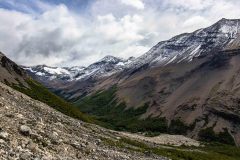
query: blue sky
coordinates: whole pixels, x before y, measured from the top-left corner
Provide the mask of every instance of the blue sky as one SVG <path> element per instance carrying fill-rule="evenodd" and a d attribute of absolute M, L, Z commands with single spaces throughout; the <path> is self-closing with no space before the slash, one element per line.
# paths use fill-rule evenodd
<path fill-rule="evenodd" d="M 153 46 L 160 41 L 168 39 L 175 35 L 185 32 L 191 32 L 197 29 L 208 26 L 223 18 L 240 18 L 240 12 L 239 8 L 240 4 L 240 0 L 141 0 L 0 0 L 0 50 L 16 62 L 23 65 L 33 65 L 44 64 L 58 66 L 88 65 L 107 55 L 111 55 L 126 58 L 133 56 L 137 57 L 146 52 Z"/>
<path fill-rule="evenodd" d="M 84 10 L 95 0 L 41 0 L 43 1 L 37 0 L 0 0 L 0 4 L 2 8 L 10 9 L 19 11 L 29 13 L 29 11 L 33 10 L 33 11 L 41 13 L 43 11 L 42 8 L 41 4 L 44 5 L 44 4 L 49 5 L 56 5 L 65 4 L 71 10 L 73 10 L 77 12 L 83 10 Z"/>

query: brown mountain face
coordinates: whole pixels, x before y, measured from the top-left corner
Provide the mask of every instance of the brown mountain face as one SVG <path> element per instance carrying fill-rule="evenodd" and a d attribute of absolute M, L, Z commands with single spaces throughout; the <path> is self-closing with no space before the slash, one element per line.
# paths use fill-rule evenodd
<path fill-rule="evenodd" d="M 122 77 L 120 81 L 115 79 L 124 75 L 116 75 L 113 77 L 109 78 L 98 85 L 96 90 L 99 90 L 110 87 L 108 86 L 117 82 L 117 92 L 116 94 L 119 101 L 126 103 L 127 107 L 139 107 L 146 103 L 149 106 L 146 112 L 140 118 L 158 117 L 162 117 L 166 118 L 169 126 L 173 128 L 174 122 L 181 121 L 187 128 L 186 132 L 182 132 L 182 133 L 194 138 L 209 139 L 208 134 L 212 133 L 221 135 L 228 134 L 234 138 L 236 144 L 240 144 L 240 60 L 240 50 L 234 50 L 223 51 L 214 53 L 202 58 L 195 58 L 192 62 L 175 63 L 160 67 L 146 69 L 133 74 L 134 75 Z"/>
<path fill-rule="evenodd" d="M 2 82 L 8 84 L 21 84 L 27 87 L 28 86 L 25 82 L 26 79 L 29 78 L 25 71 L 15 63 L 8 58 L 2 53 L 0 51 L 0 82 Z"/>

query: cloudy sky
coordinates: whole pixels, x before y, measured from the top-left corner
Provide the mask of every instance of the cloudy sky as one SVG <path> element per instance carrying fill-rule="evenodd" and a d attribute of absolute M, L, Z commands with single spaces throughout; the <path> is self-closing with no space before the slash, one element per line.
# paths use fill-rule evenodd
<path fill-rule="evenodd" d="M 185 32 L 190 32 L 200 28 L 208 26 L 223 18 L 240 18 L 240 0 L 0 0 L 0 50 L 16 62 L 23 65 L 32 65 L 45 64 L 55 66 L 87 65 L 107 55 L 112 55 L 125 58 L 132 56 L 136 57 L 144 53 L 161 40 L 166 40 L 175 35 Z"/>

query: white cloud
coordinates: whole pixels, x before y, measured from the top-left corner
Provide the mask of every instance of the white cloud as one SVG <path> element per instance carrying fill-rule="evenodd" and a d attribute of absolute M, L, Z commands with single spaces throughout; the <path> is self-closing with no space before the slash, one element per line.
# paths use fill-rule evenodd
<path fill-rule="evenodd" d="M 4 9 L 0 9 L 0 46 L 1 50 L 11 55 L 8 56 L 14 57 L 14 51 L 18 46 L 18 45 L 22 40 L 23 37 L 19 34 L 18 26 L 22 24 L 23 23 L 25 23 L 32 19 L 32 17 L 26 14 L 14 11 L 9 11 Z"/>
<path fill-rule="evenodd" d="M 192 10 L 200 10 L 205 9 L 212 5 L 215 0 L 176 0 L 178 1 L 174 0 L 167 0 L 167 4 L 168 3 L 174 6 L 178 7 L 182 7 L 189 10 L 189 9 Z"/>
<path fill-rule="evenodd" d="M 187 29 L 190 28 L 190 29 L 195 28 L 202 28 L 200 27 L 211 25 L 211 22 L 209 21 L 205 18 L 201 16 L 194 16 L 192 17 L 191 17 L 183 22 L 183 27 Z"/>
<path fill-rule="evenodd" d="M 138 33 L 141 29 L 140 25 L 142 25 L 143 20 L 141 19 L 143 18 L 137 15 L 132 15 L 134 16 L 127 15 L 118 20 L 111 14 L 103 16 L 98 16 L 98 20 L 99 24 L 97 28 L 96 27 L 96 31 L 100 33 L 106 38 L 113 41 L 136 41 L 144 39 L 143 35 L 142 35 L 139 33 Z"/>
<path fill-rule="evenodd" d="M 0 35 L 4 33 L 10 33 L 2 39 L 0 45 L 2 44 L 5 47 L 1 47 L 2 51 L 8 53 L 12 59 L 21 64 L 26 65 L 46 64 L 49 65 L 87 65 L 109 54 L 126 58 L 132 55 L 137 55 L 142 54 L 150 47 L 140 46 L 136 42 L 144 40 L 146 34 L 150 32 L 149 30 L 145 30 L 141 27 L 144 23 L 143 18 L 139 15 L 127 15 L 118 18 L 111 14 L 103 15 L 98 15 L 90 21 L 89 21 L 70 12 L 68 8 L 64 5 L 60 5 L 44 12 L 40 15 L 31 17 L 19 12 L 13 12 L 8 10 L 2 9 L 2 17 L 9 17 L 5 19 L 0 18 L 0 22 L 5 23 L 6 29 L 0 28 Z M 12 40 L 15 44 L 14 47 L 8 47 Z M 12 33 L 8 32 L 9 26 L 12 26 Z M 13 22 L 10 20 L 12 17 L 17 19 Z M 134 53 L 132 48 L 136 49 Z M 13 39 L 20 39 L 17 41 Z"/>
<path fill-rule="evenodd" d="M 123 4 L 131 6 L 138 9 L 142 9 L 140 10 L 144 9 L 144 3 L 140 0 L 121 0 L 121 1 Z"/>
<path fill-rule="evenodd" d="M 120 56 L 118 57 L 126 57 L 127 54 L 129 58 L 130 57 L 132 56 L 134 57 L 138 57 L 140 52 L 141 54 L 142 52 L 142 54 L 148 51 L 149 49 L 149 47 L 137 45 L 131 45 L 133 46 L 129 46 L 121 51 L 118 55 Z"/>
<path fill-rule="evenodd" d="M 175 35 L 185 32 L 190 32 L 195 30 L 212 24 L 223 17 L 228 18 L 240 18 L 240 1 L 232 0 L 181 0 L 177 1 L 173 0 L 142 0 L 137 1 L 129 0 L 124 2 L 123 0 L 97 0 L 88 8 L 88 13 L 80 14 L 73 12 L 65 5 L 58 5 L 54 6 L 41 3 L 39 8 L 44 8 L 40 14 L 23 13 L 19 11 L 0 9 L 0 23 L 4 25 L 0 25 L 0 49 L 16 62 L 25 65 L 45 64 L 50 65 L 87 65 L 109 54 L 120 57 L 128 58 L 130 56 L 139 56 L 145 52 L 160 41 L 168 39 Z"/>

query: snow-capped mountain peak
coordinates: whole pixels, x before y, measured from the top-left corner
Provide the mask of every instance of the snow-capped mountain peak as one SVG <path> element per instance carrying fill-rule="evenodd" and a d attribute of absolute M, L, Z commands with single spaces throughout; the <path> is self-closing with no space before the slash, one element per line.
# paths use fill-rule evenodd
<path fill-rule="evenodd" d="M 211 50 L 216 49 L 220 50 L 230 43 L 239 36 L 240 30 L 240 19 L 221 19 L 221 20 L 209 27 L 201 29 L 191 33 L 185 33 L 174 37 L 169 40 L 160 42 L 143 55 L 137 58 L 131 63 L 131 67 L 138 67 L 145 64 L 150 64 L 148 65 L 153 66 L 166 65 L 172 63 L 178 63 L 184 61 L 192 61 L 193 59 L 202 55 L 210 53 Z"/>
<path fill-rule="evenodd" d="M 132 62 L 132 59 L 127 59 L 127 60 L 120 58 L 108 55 L 109 56 L 106 56 L 100 60 L 92 64 L 87 67 L 75 77 L 77 81 L 78 80 L 83 79 L 91 77 L 104 77 L 109 76 L 124 69 L 126 66 L 128 64 Z"/>

